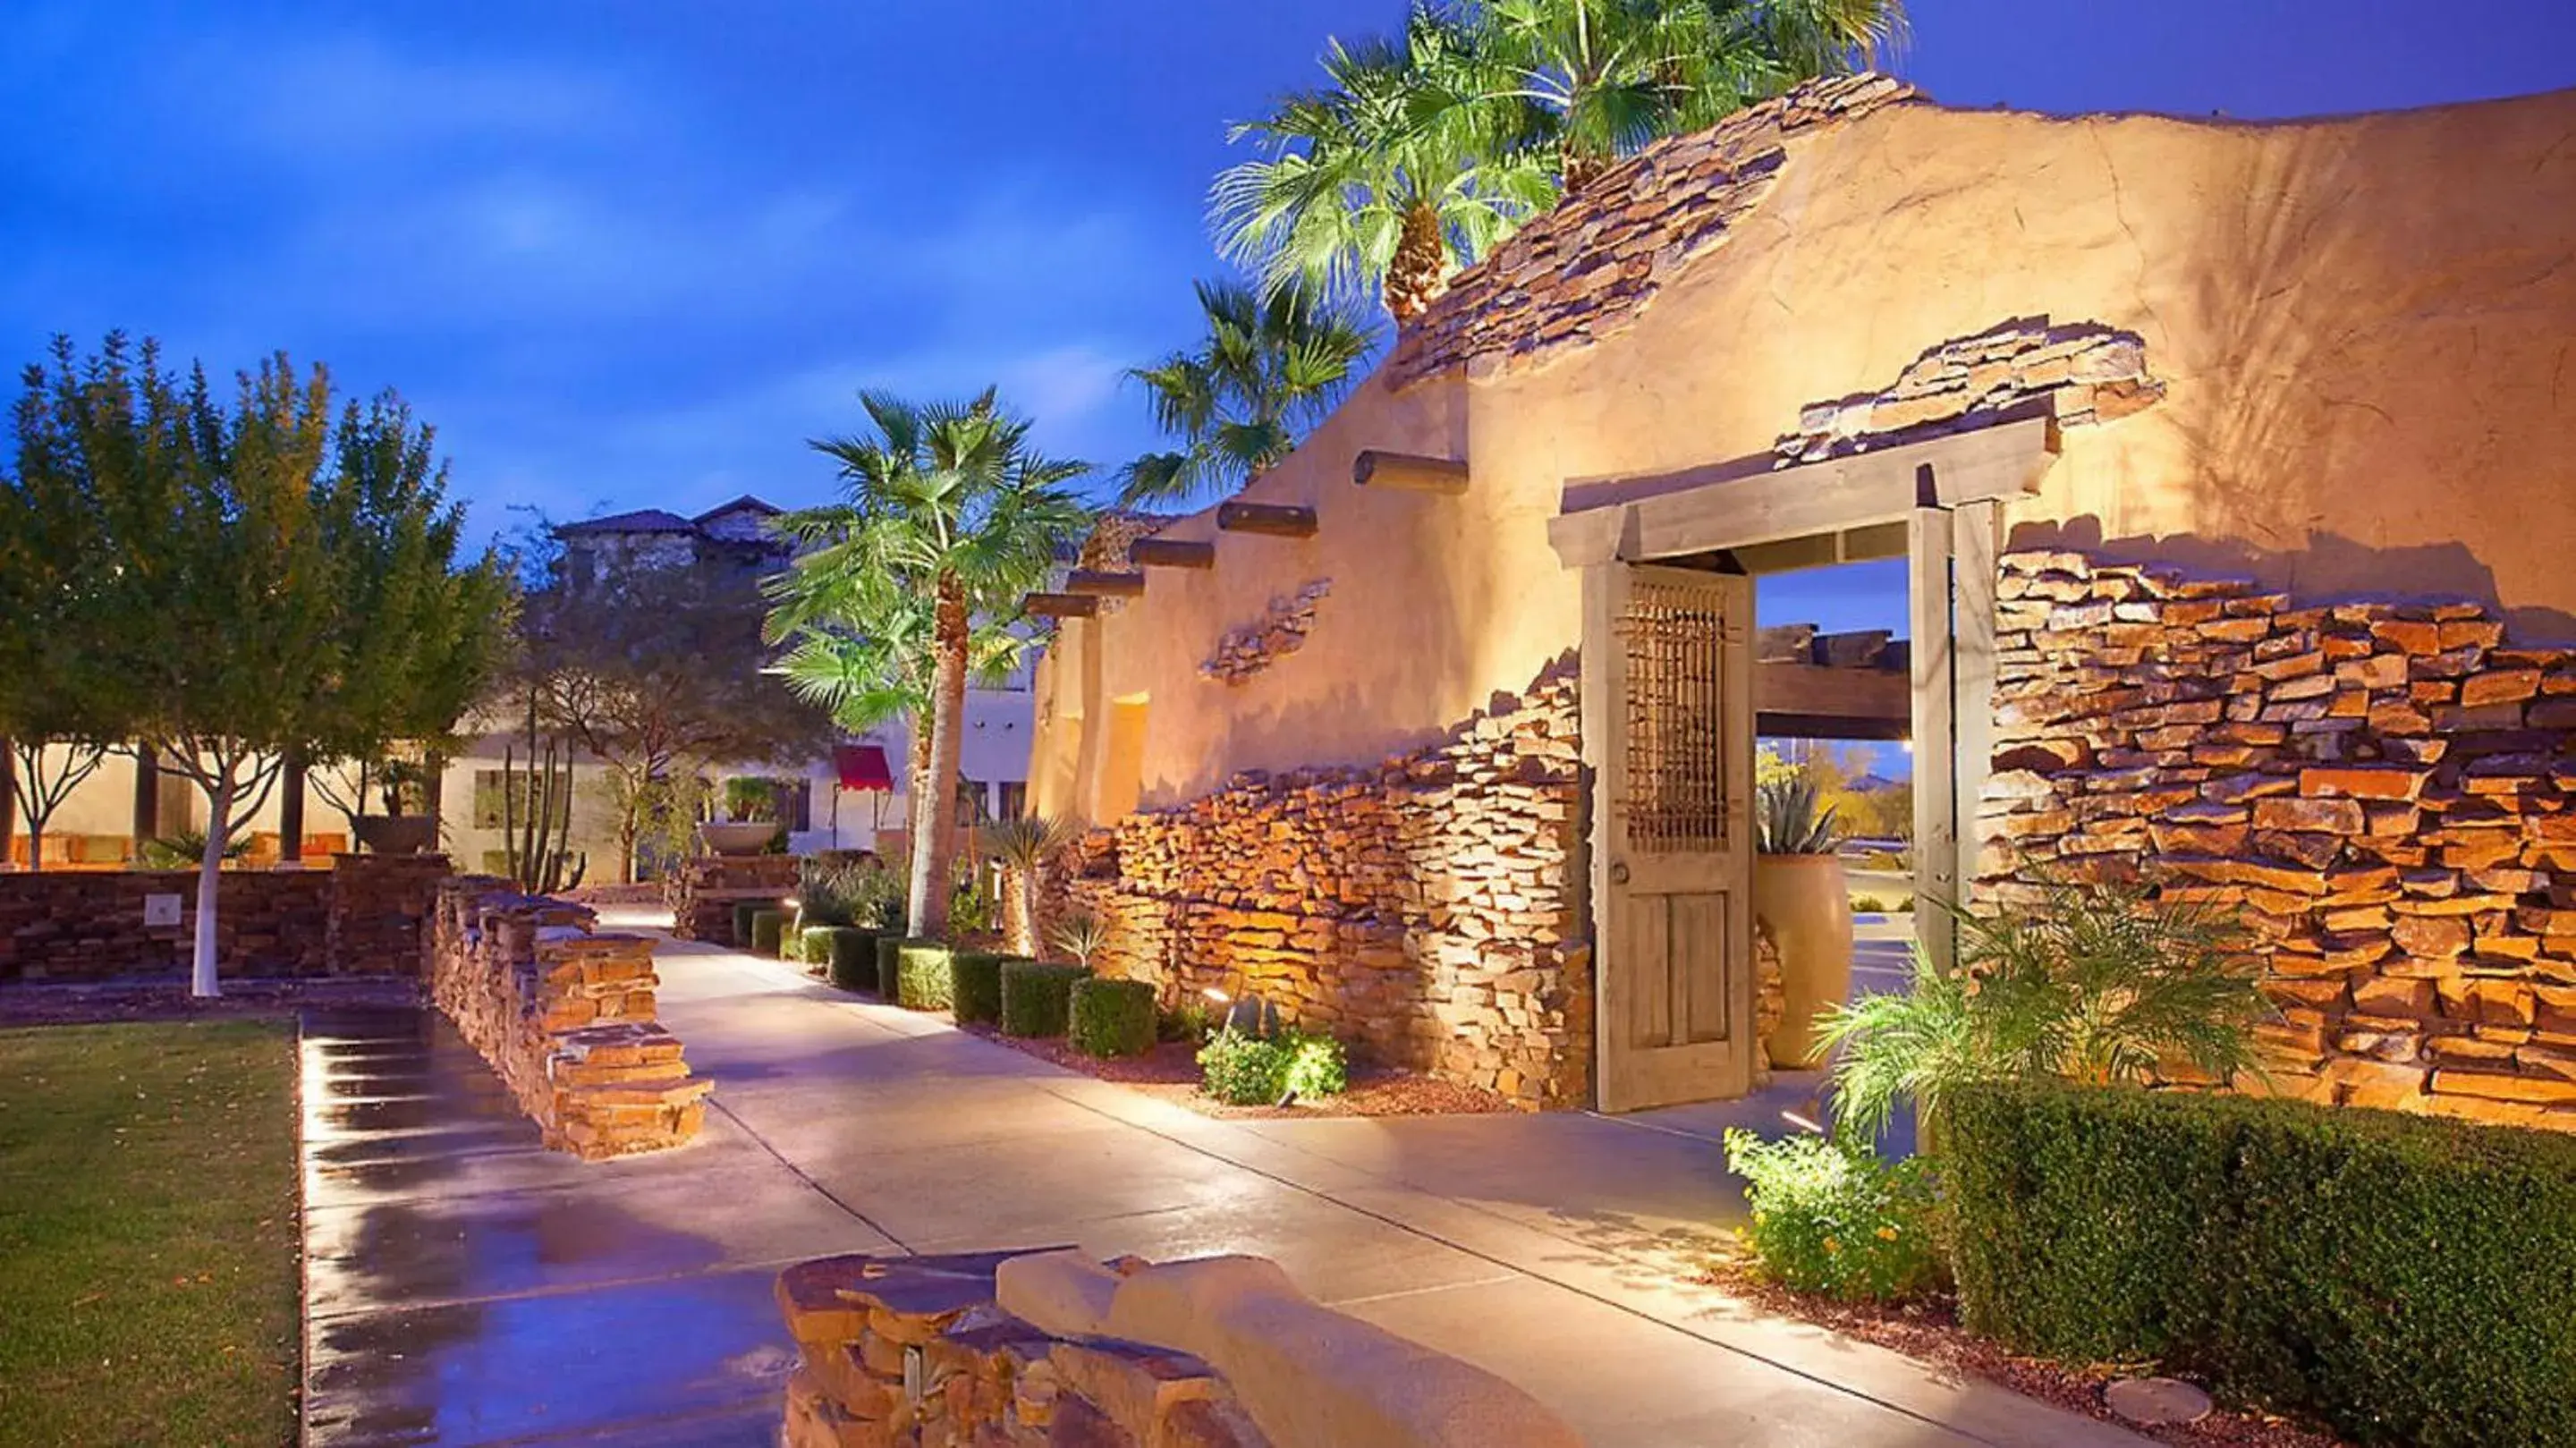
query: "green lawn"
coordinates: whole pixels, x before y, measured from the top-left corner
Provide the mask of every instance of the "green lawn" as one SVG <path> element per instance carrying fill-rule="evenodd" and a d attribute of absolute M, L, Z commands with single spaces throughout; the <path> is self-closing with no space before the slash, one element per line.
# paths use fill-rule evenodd
<path fill-rule="evenodd" d="M 135 1444 L 278 1445 L 295 1440 L 298 1316 L 295 1055 L 291 1034 L 278 1023 L 231 1022 L 63 1027 L 0 1031 L 0 1444 L 10 1448 Z"/>

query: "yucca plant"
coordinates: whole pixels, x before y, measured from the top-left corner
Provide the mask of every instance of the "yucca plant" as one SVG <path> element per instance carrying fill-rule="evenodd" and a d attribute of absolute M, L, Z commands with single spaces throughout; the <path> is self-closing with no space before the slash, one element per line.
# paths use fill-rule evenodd
<path fill-rule="evenodd" d="M 1106 949 L 1110 935 L 1108 923 L 1087 912 L 1071 912 L 1057 923 L 1049 938 L 1055 948 L 1071 956 L 1084 967 L 1094 967 L 1098 956 Z"/>
<path fill-rule="evenodd" d="M 1757 784 L 1755 795 L 1756 848 L 1759 853 L 1775 855 L 1817 855 L 1831 853 L 1837 834 L 1835 809 L 1821 805 L 1817 782 L 1802 773 Z"/>
<path fill-rule="evenodd" d="M 2222 1082 L 2262 1073 L 2252 1027 L 2272 1014 L 2248 954 L 2248 938 L 2231 919 L 2207 907 L 2160 902 L 2134 884 L 2049 881 L 2035 903 L 1982 917 L 1945 905 L 1959 925 L 1958 965 L 1941 971 L 1917 944 L 1910 988 L 1829 1006 L 1818 1018 L 1820 1052 L 1839 1052 L 1833 1071 L 1838 1126 L 1868 1139 L 1884 1130 L 1902 1100 L 1935 1119 L 1951 1095 L 1980 1083 L 2058 1077 L 2100 1084 L 2146 1081 L 2167 1061 L 2187 1061 L 2196 1072 Z"/>
<path fill-rule="evenodd" d="M 1034 956 L 1040 939 L 1040 877 L 1045 867 L 1074 839 L 1076 832 L 1070 823 L 1040 815 L 1025 816 L 982 826 L 977 830 L 978 842 L 986 858 L 1003 867 L 1020 904 L 1010 943 L 1014 953 Z"/>

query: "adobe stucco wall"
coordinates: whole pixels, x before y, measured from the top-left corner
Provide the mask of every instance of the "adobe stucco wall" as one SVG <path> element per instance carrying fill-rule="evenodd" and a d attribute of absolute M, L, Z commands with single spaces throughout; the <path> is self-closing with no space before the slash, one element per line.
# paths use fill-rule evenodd
<path fill-rule="evenodd" d="M 1928 348 L 2033 314 L 2136 332 L 2167 392 L 2157 407 L 2093 428 L 2069 428 L 2042 495 L 2016 510 L 2017 539 L 2080 542 L 2102 555 L 2221 565 L 2314 598 L 2365 590 L 2471 597 L 2497 606 L 2519 639 L 2575 638 L 2576 454 L 2563 445 L 2576 414 L 2576 91 L 2523 99 L 2303 124 L 2234 125 L 2144 117 L 2056 118 L 1905 103 L 1776 137 L 1783 157 L 1756 202 L 1636 311 L 1601 302 L 1576 341 L 1537 357 L 1468 359 L 1400 390 L 1384 371 L 1244 498 L 1315 506 L 1321 529 L 1307 540 L 1216 533 L 1212 511 L 1173 525 L 1166 537 L 1217 539 L 1213 571 L 1154 570 L 1145 598 L 1073 628 L 1040 674 L 1035 807 L 1088 818 L 1103 761 L 1112 701 L 1146 704 L 1140 803 L 1153 808 L 1202 796 L 1238 770 L 1368 762 L 1431 739 L 1577 641 L 1577 585 L 1545 543 L 1567 483 L 1663 473 L 1767 453 L 1809 403 L 1882 387 Z M 1332 583 L 1301 650 L 1230 684 L 1199 672 L 1220 638 L 1321 578 Z M 1474 481 L 1462 498 L 1369 492 L 1348 481 L 1360 447 L 1470 457 Z M 1615 195 L 1536 225 L 1598 224 L 1625 200 Z"/>

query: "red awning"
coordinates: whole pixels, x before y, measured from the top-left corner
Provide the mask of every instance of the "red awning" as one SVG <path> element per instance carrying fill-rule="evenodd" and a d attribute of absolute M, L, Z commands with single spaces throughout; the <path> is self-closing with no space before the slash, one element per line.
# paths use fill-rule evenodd
<path fill-rule="evenodd" d="M 893 782 L 884 747 L 875 745 L 841 745 L 834 748 L 833 754 L 839 789 L 847 791 L 893 791 Z"/>

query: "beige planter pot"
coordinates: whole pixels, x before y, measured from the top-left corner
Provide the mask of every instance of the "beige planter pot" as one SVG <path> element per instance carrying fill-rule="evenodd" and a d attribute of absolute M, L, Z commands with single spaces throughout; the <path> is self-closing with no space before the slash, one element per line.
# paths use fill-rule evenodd
<path fill-rule="evenodd" d="M 1753 908 L 1776 944 L 1783 974 L 1785 1016 L 1766 1044 L 1769 1060 L 1776 1069 L 1804 1069 L 1814 1065 L 1815 1015 L 1826 1006 L 1844 1001 L 1850 990 L 1854 933 L 1843 861 L 1833 855 L 1757 855 L 1753 875 Z"/>

